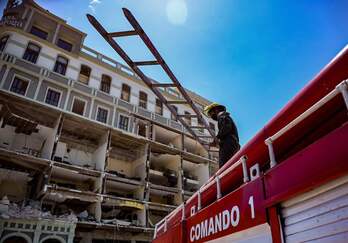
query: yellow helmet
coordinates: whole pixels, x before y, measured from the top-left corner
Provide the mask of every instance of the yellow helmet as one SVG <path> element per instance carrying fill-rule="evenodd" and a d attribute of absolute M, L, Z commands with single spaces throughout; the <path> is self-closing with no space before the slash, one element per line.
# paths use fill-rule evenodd
<path fill-rule="evenodd" d="M 209 116 L 210 111 L 215 108 L 218 107 L 222 109 L 226 109 L 225 108 L 224 106 L 219 104 L 215 102 L 209 105 L 204 108 L 204 114 L 208 116 Z"/>

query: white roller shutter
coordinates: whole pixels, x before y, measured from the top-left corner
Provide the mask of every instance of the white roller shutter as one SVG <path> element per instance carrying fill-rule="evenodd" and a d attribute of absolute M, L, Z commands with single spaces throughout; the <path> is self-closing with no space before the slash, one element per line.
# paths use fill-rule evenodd
<path fill-rule="evenodd" d="M 282 215 L 285 243 L 300 242 L 335 242 L 344 243 L 348 242 L 348 175 L 330 182 L 316 189 L 291 199 L 282 203 Z"/>

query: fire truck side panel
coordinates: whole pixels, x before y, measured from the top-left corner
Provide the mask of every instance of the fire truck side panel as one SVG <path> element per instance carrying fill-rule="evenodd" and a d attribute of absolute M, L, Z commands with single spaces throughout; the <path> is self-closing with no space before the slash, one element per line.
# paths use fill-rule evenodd
<path fill-rule="evenodd" d="M 237 243 L 272 243 L 272 237 L 270 228 L 268 224 L 262 224 L 246 230 L 230 235 L 225 236 L 221 238 L 214 240 L 206 242 L 208 243 L 232 243 L 230 242 Z"/>
<path fill-rule="evenodd" d="M 296 154 L 281 163 L 265 174 L 265 188 L 267 200 L 269 206 L 274 205 L 279 202 L 286 200 L 295 195 L 318 186 L 334 178 L 348 173 L 348 165 L 347 161 L 348 155 L 348 122 L 343 125 L 332 132 Z"/>
<path fill-rule="evenodd" d="M 187 238 L 187 242 L 191 243 L 192 242 L 198 243 L 220 238 L 226 235 L 230 235 L 253 227 L 267 222 L 266 214 L 266 210 L 264 206 L 264 195 L 262 178 L 260 177 L 254 181 L 242 186 L 237 190 L 229 194 L 200 211 L 192 217 L 188 218 L 186 224 Z"/>
<path fill-rule="evenodd" d="M 348 242 L 348 175 L 329 182 L 309 192 L 302 194 L 282 203 L 282 208 L 281 213 L 283 220 L 284 237 L 285 237 L 287 243 L 298 242 Z"/>

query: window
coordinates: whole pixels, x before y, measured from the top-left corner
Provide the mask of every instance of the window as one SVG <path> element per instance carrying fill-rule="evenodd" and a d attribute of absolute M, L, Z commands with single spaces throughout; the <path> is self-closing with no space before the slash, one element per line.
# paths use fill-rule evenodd
<path fill-rule="evenodd" d="M 17 93 L 21 95 L 25 95 L 26 92 L 29 84 L 29 81 L 21 79 L 22 78 L 15 77 L 13 81 L 11 86 L 10 91 Z"/>
<path fill-rule="evenodd" d="M 103 73 L 101 81 L 100 90 L 106 93 L 110 93 L 111 81 L 111 77 L 107 75 L 104 75 Z"/>
<path fill-rule="evenodd" d="M 66 41 L 59 38 L 57 42 L 57 46 L 67 51 L 71 52 L 72 50 L 72 44 Z"/>
<path fill-rule="evenodd" d="M 130 86 L 126 85 L 127 84 L 122 84 L 121 99 L 128 102 L 130 101 L 130 92 L 131 90 Z"/>
<path fill-rule="evenodd" d="M 97 116 L 96 120 L 103 123 L 107 123 L 108 111 L 107 109 L 102 108 L 98 107 Z"/>
<path fill-rule="evenodd" d="M 46 40 L 48 36 L 48 33 L 45 31 L 37 27 L 33 26 L 32 27 L 30 33 L 42 39 Z"/>
<path fill-rule="evenodd" d="M 139 106 L 145 109 L 147 109 L 147 94 L 145 92 L 141 91 L 139 93 Z"/>
<path fill-rule="evenodd" d="M 32 43 L 29 43 L 27 47 L 23 56 L 23 60 L 24 59 L 30 62 L 35 63 L 36 63 L 37 60 L 40 52 L 40 47 Z"/>
<path fill-rule="evenodd" d="M 54 67 L 54 72 L 61 73 L 59 74 L 65 75 L 67 68 L 68 63 L 68 59 L 65 58 L 61 56 L 58 56 Z"/>
<path fill-rule="evenodd" d="M 184 113 L 185 115 L 185 119 L 188 124 L 191 125 L 191 118 L 190 114 L 191 116 L 190 112 L 185 111 Z"/>
<path fill-rule="evenodd" d="M 88 85 L 91 72 L 91 68 L 85 65 L 81 65 L 81 67 L 78 80 L 82 83 L 86 84 L 87 85 Z"/>
<path fill-rule="evenodd" d="M 138 123 L 138 135 L 145 137 L 146 137 L 146 124 L 142 123 Z"/>
<path fill-rule="evenodd" d="M 171 114 L 171 119 L 177 121 L 177 120 L 176 116 L 172 113 Z M 176 112 L 177 114 L 178 112 L 178 107 L 176 106 L 172 106 Z"/>
<path fill-rule="evenodd" d="M 54 106 L 58 106 L 59 104 L 61 93 L 52 89 L 49 88 L 47 91 L 45 102 L 46 103 Z"/>
<path fill-rule="evenodd" d="M 0 41 L 0 51 L 3 52 L 5 48 L 7 42 L 9 38 L 9 36 L 5 36 L 1 38 Z"/>
<path fill-rule="evenodd" d="M 84 115 L 85 105 L 86 102 L 80 99 L 76 98 L 75 98 L 73 102 L 72 111 L 73 113 L 78 114 L 83 116 Z"/>
<path fill-rule="evenodd" d="M 155 112 L 156 114 L 163 115 L 163 103 L 158 99 L 156 99 L 156 103 Z"/>
<path fill-rule="evenodd" d="M 120 114 L 118 127 L 123 130 L 128 131 L 129 121 L 129 117 L 121 115 Z"/>

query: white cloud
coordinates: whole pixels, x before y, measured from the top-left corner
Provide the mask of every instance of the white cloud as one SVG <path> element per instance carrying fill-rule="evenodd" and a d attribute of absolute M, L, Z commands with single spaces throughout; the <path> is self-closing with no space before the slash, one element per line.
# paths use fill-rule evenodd
<path fill-rule="evenodd" d="M 95 7 L 92 5 L 90 5 L 88 6 L 93 13 L 95 13 Z"/>
<path fill-rule="evenodd" d="M 96 11 L 96 5 L 101 4 L 101 0 L 91 0 L 89 3 L 88 7 L 94 14 Z"/>
<path fill-rule="evenodd" d="M 91 0 L 90 3 L 90 4 L 94 5 L 92 4 L 99 4 L 102 2 L 99 0 Z"/>

